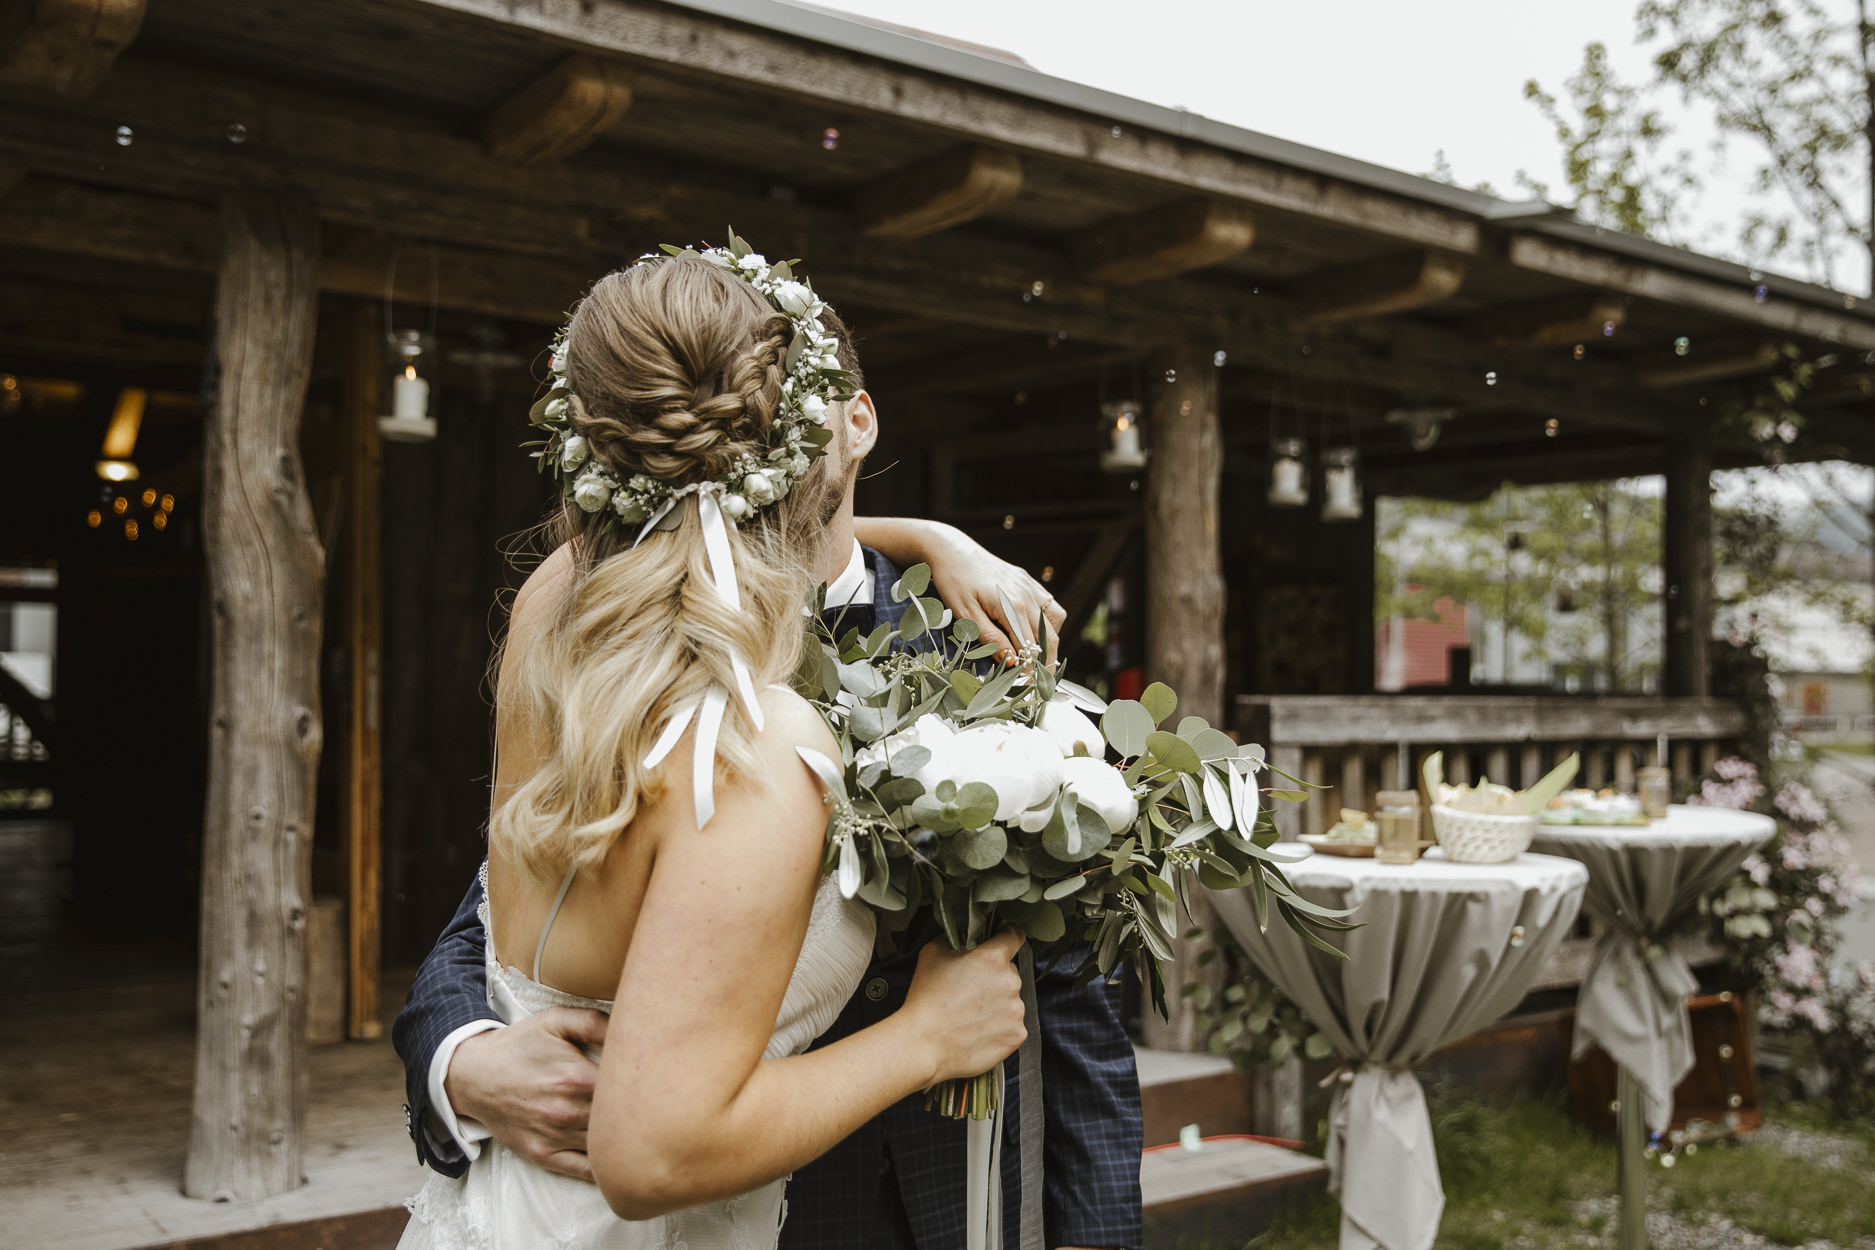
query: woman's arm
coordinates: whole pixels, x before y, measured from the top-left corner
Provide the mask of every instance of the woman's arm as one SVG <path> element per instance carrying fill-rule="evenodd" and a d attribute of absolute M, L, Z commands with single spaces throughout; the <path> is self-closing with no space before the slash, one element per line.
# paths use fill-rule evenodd
<path fill-rule="evenodd" d="M 1065 613 L 1046 588 L 1019 567 L 998 558 L 956 527 L 933 521 L 905 518 L 855 517 L 854 532 L 859 541 L 880 551 L 900 567 L 921 563 L 929 564 L 937 596 L 958 615 L 976 621 L 986 641 L 1001 647 L 1005 663 L 1013 663 L 1013 651 L 1034 638 L 1038 622 L 1047 614 L 1046 658 L 1053 658 Z"/>
<path fill-rule="evenodd" d="M 809 704 L 792 700 L 774 704 L 761 739 L 767 782 L 719 786 L 716 816 L 702 832 L 687 826 L 688 806 L 673 802 L 671 829 L 661 836 L 621 976 L 595 1093 L 588 1148 L 596 1181 L 617 1214 L 635 1220 L 749 1191 L 816 1158 L 890 1105 L 938 1080 L 988 1070 L 1023 1040 L 1019 980 L 1011 961 L 1021 935 L 1007 932 L 968 955 L 926 948 L 907 1005 L 877 1026 L 807 1055 L 770 1061 L 762 1059 L 804 939 L 819 873 L 827 808 L 812 777 L 793 752 L 798 742 L 832 753 L 835 745 Z M 673 775 L 687 776 L 686 762 L 673 758 Z"/>

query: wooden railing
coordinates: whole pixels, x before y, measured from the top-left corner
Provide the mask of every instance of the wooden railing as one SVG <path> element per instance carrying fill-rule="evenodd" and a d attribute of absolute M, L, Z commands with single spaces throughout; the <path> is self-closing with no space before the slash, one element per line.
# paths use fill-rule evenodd
<path fill-rule="evenodd" d="M 52 711 L 50 703 L 37 697 L 4 668 L 0 666 L 0 788 L 45 785 L 50 774 L 52 726 Z"/>
<path fill-rule="evenodd" d="M 1363 696 L 1241 696 L 1236 703 L 1236 726 L 1244 740 L 1263 743 L 1274 766 L 1317 787 L 1306 804 L 1278 804 L 1275 817 L 1283 838 L 1319 832 L 1334 823 L 1342 806 L 1368 810 L 1375 790 L 1417 785 L 1419 763 L 1432 751 L 1443 750 L 1445 777 L 1457 783 L 1482 777 L 1516 786 L 1530 785 L 1570 752 L 1582 753 L 1581 785 L 1633 792 L 1636 769 L 1654 762 L 1658 739 L 1665 734 L 1676 785 L 1686 785 L 1709 770 L 1720 754 L 1730 751 L 1744 724 L 1741 710 L 1726 700 L 1635 696 L 1375 695 Z"/>

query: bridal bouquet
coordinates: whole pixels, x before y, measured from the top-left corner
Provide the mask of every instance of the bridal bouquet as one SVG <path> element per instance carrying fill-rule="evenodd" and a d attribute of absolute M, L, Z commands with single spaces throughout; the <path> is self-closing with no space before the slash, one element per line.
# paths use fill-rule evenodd
<path fill-rule="evenodd" d="M 841 745 L 842 760 L 818 763 L 835 805 L 827 829 L 825 872 L 837 873 L 842 892 L 875 908 L 888 931 L 902 931 L 920 910 L 930 909 L 955 949 L 970 949 L 1008 923 L 1040 941 L 1083 935 L 1092 947 L 1081 976 L 1109 975 L 1129 958 L 1164 1015 L 1163 975 L 1190 876 L 1213 889 L 1251 887 L 1260 923 L 1277 914 L 1306 939 L 1337 955 L 1311 929 L 1347 929 L 1345 917 L 1297 896 L 1279 869 L 1287 860 L 1268 849 L 1278 836 L 1253 778 L 1266 767 L 1260 746 L 1240 745 L 1196 716 L 1169 727 L 1177 695 L 1158 683 L 1138 699 L 1107 702 L 1050 670 L 1032 644 L 1014 666 L 985 676 L 979 665 L 996 648 L 979 644 L 978 628 L 925 597 L 930 573 L 922 564 L 906 571 L 891 593 L 908 607 L 899 625 L 882 624 L 868 635 L 815 621 L 795 687 L 821 707 Z M 987 1076 L 935 1088 L 930 1101 L 945 1114 L 981 1118 L 996 1106 L 997 1089 Z M 894 647 L 928 635 L 939 645 L 921 653 Z M 1271 797 L 1301 799 L 1300 793 L 1278 789 Z"/>

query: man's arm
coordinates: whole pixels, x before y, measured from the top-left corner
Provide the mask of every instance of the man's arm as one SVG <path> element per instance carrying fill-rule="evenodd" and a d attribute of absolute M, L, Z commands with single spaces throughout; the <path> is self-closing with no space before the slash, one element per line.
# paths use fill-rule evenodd
<path fill-rule="evenodd" d="M 421 1161 L 443 1175 L 460 1176 L 487 1136 L 546 1169 L 582 1179 L 592 1178 L 586 1155 L 586 1136 L 596 1065 L 582 1048 L 602 1046 L 608 1019 L 596 1010 L 550 1008 L 506 1028 L 487 1003 L 484 930 L 477 915 L 483 892 L 479 873 L 453 920 L 421 968 L 409 997 L 393 1028 L 393 1042 L 406 1067 L 409 1127 Z"/>
<path fill-rule="evenodd" d="M 477 911 L 483 895 L 479 872 L 459 908 L 419 970 L 408 997 L 393 1026 L 392 1042 L 406 1069 L 407 1123 L 421 1162 L 444 1175 L 460 1176 L 473 1152 L 453 1129 L 455 1118 L 450 1107 L 436 1107 L 431 1096 L 431 1075 L 440 1051 L 445 1072 L 455 1049 L 475 1031 L 500 1028 L 502 1023 L 488 1003 L 484 952 L 485 934 Z"/>
<path fill-rule="evenodd" d="M 1044 1112 L 1044 1227 L 1051 1247 L 1139 1248 L 1143 1244 L 1140 1166 L 1143 1141 L 1142 1115 L 1134 1052 L 1120 1017 L 1117 988 L 1098 978 L 1077 987 L 1074 974 L 1089 951 L 1084 943 L 1065 941 L 1037 951 L 1037 1004 L 1040 1023 Z"/>

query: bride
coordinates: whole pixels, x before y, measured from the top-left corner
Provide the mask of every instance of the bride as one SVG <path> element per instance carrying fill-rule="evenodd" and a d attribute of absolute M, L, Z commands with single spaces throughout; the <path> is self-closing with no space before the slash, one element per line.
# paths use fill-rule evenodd
<path fill-rule="evenodd" d="M 796 282 L 778 294 L 765 269 L 715 252 L 649 259 L 602 279 L 575 311 L 554 364 L 565 390 L 546 452 L 570 479 L 558 548 L 530 577 L 514 603 L 497 688 L 497 752 L 484 916 L 490 1002 L 509 1023 L 554 1006 L 596 1007 L 612 1013 L 592 1104 L 588 1144 L 594 1184 L 547 1172 L 491 1141 L 459 1181 L 435 1176 L 412 1202 L 404 1249 L 756 1250 L 776 1244 L 788 1176 L 896 1102 L 938 1080 L 988 1071 L 1024 1039 L 1015 953 L 1022 935 L 1009 930 L 968 955 L 926 947 L 905 1006 L 875 1026 L 807 1054 L 855 989 L 872 953 L 873 916 L 820 874 L 827 803 L 801 752 L 839 753 L 815 708 L 781 685 L 798 658 L 806 591 L 845 566 L 852 539 L 836 524 L 859 454 L 838 385 L 821 305 Z M 813 429 L 834 435 L 819 458 Z"/>

